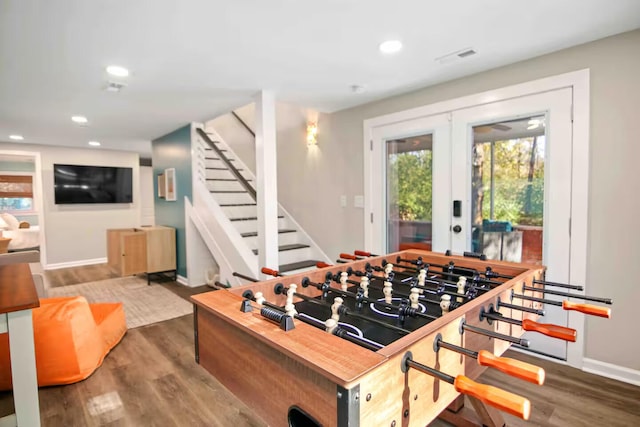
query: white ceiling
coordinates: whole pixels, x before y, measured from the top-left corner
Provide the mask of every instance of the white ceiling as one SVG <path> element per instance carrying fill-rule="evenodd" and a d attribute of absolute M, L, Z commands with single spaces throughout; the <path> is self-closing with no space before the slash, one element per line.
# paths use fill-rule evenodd
<path fill-rule="evenodd" d="M 250 102 L 258 89 L 274 89 L 278 100 L 326 112 L 331 112 L 460 77 L 640 27 L 640 0 L 437 0 L 315 0 L 135 0 L 0 0 L 0 140 L 8 141 L 8 134 L 23 134 L 27 143 L 85 147 L 88 140 L 100 140 L 103 148 L 150 153 L 149 141 L 191 121 L 203 121 Z M 116 63 L 132 70 L 125 89 L 117 94 L 103 91 L 107 78 L 104 67 Z M 434 59 L 472 46 L 479 54 L 444 66 Z M 387 57 L 378 52 L 379 43 L 390 38 L 400 38 L 405 46 L 400 53 Z M 77 114 L 88 116 L 89 126 L 72 124 L 70 117 Z M 353 84 L 365 86 L 366 92 L 357 95 L 350 90 Z"/>

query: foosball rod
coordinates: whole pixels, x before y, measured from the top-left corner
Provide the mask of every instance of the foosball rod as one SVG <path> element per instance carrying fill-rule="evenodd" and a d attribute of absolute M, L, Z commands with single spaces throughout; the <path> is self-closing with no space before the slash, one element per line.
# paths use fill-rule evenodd
<path fill-rule="evenodd" d="M 506 391 L 493 386 L 477 383 L 463 375 L 458 375 L 454 377 L 445 373 L 422 364 L 413 360 L 411 351 L 404 354 L 401 364 L 402 372 L 406 373 L 408 368 L 412 368 L 453 385 L 457 392 L 471 396 L 483 402 L 500 410 L 521 418 L 525 420 L 529 419 L 531 407 L 530 401 L 521 396 Z"/>
<path fill-rule="evenodd" d="M 565 300 L 561 302 L 542 298 L 518 294 L 511 290 L 511 299 L 515 298 L 547 304 L 561 307 L 565 310 L 576 311 L 586 314 L 600 317 L 609 318 L 611 317 L 611 309 L 606 307 L 601 307 L 589 304 L 583 304 L 575 303 Z"/>
<path fill-rule="evenodd" d="M 501 307 L 517 310 L 521 311 L 535 314 L 539 316 L 545 316 L 546 312 L 542 309 L 538 309 L 531 307 L 527 307 L 506 303 L 502 302 L 501 298 L 497 296 L 496 308 L 498 309 Z"/>
<path fill-rule="evenodd" d="M 479 270 L 467 267 L 455 266 L 454 262 L 450 261 L 448 265 L 444 265 L 431 263 L 424 263 L 421 256 L 416 260 L 403 259 L 398 256 L 396 261 L 401 262 L 410 263 L 414 265 L 430 265 L 445 269 L 445 268 L 451 270 L 456 269 L 466 271 L 475 274 L 483 275 L 488 278 L 494 277 L 497 278 L 501 278 L 511 280 L 516 276 L 507 275 L 494 272 L 491 266 L 487 266 L 484 272 L 479 271 Z M 559 287 L 581 291 L 583 291 L 584 287 L 580 285 L 574 285 L 550 281 L 534 279 L 533 284 L 541 284 L 547 286 Z M 450 271 L 450 272 L 444 274 L 456 274 Z"/>
<path fill-rule="evenodd" d="M 533 321 L 529 319 L 519 320 L 503 316 L 502 314 L 494 310 L 491 305 L 489 311 L 485 311 L 483 307 L 480 312 L 480 320 L 488 319 L 487 321 L 493 320 L 521 326 L 523 330 L 537 332 L 550 337 L 565 340 L 563 341 L 575 342 L 577 338 L 577 332 L 575 329 L 553 324 L 544 324 Z"/>
<path fill-rule="evenodd" d="M 426 270 L 427 274 L 436 274 L 440 276 L 446 276 L 451 277 L 455 276 L 460 277 L 464 277 L 478 282 L 485 283 L 490 285 L 497 286 L 501 285 L 504 283 L 491 280 L 486 278 L 482 278 L 480 273 L 474 270 L 473 271 L 469 270 L 470 275 L 465 275 L 457 273 L 453 271 L 445 272 L 430 270 L 429 267 L 433 266 L 438 267 L 442 267 L 444 271 L 445 266 L 435 264 L 423 263 L 420 267 L 416 268 L 398 264 L 393 265 L 406 270 L 418 272 L 422 269 Z M 382 265 L 384 266 L 389 261 L 383 260 Z M 406 271 L 397 272 L 401 274 L 406 274 Z M 463 267 L 454 267 L 457 269 L 461 269 Z M 408 261 L 406 260 L 400 260 L 403 261 Z M 439 279 L 442 280 L 447 280 L 445 279 Z"/>
<path fill-rule="evenodd" d="M 541 293 L 567 297 L 585 300 L 589 301 L 598 302 L 611 305 L 612 303 L 612 299 L 608 298 L 595 297 L 591 296 L 575 294 L 552 290 L 548 290 L 543 288 L 530 287 L 523 284 L 523 290 L 534 291 L 541 292 Z"/>
<path fill-rule="evenodd" d="M 443 284 L 443 285 L 457 288 L 457 281 L 441 278 L 425 277 L 424 281 L 434 284 Z M 476 282 L 475 277 L 469 277 L 461 275 L 453 274 L 453 276 L 464 277 L 468 281 L 474 283 L 481 282 L 497 286 L 503 283 L 482 279 Z M 365 270 L 372 269 L 375 271 L 385 271 L 384 267 L 390 264 L 383 259 L 382 266 L 376 266 L 369 263 L 365 264 Z M 395 274 L 402 274 L 413 280 L 417 280 L 416 276 L 412 274 L 408 274 L 404 271 L 391 271 Z M 395 264 L 396 267 L 410 269 L 419 274 L 419 270 Z M 435 273 L 439 275 L 446 275 L 440 272 L 435 272 L 425 269 L 425 274 L 431 274 Z M 404 279 L 393 279 L 398 281 L 402 284 L 407 284 Z M 489 290 L 491 289 L 486 289 L 478 288 L 481 290 Z M 350 266 L 347 271 L 352 268 Z M 363 274 L 370 274 L 369 272 Z"/>
<path fill-rule="evenodd" d="M 319 290 L 324 291 L 326 290 L 333 293 L 343 295 L 355 299 L 357 303 L 373 304 L 393 310 L 401 310 L 403 307 L 387 303 L 348 291 L 336 288 L 330 286 L 326 287 L 322 284 L 310 281 L 308 277 L 302 278 L 301 284 L 303 288 L 310 286 L 312 286 Z M 439 317 L 416 311 L 417 309 L 407 310 L 406 316 L 415 317 L 422 317 L 431 320 L 437 319 Z"/>
<path fill-rule="evenodd" d="M 374 279 L 378 281 L 388 281 L 394 284 L 412 287 L 425 291 L 429 292 L 435 295 L 447 294 L 453 296 L 463 298 L 470 298 L 470 296 L 466 294 L 462 294 L 457 292 L 444 290 L 445 287 L 449 287 L 458 288 L 454 285 L 449 283 L 442 283 L 441 281 L 427 278 L 425 279 L 425 283 L 429 283 L 434 284 L 440 287 L 436 289 L 414 283 L 405 283 L 400 280 L 394 279 L 387 279 L 383 277 L 379 276 L 372 275 L 362 272 L 358 272 L 361 274 L 354 273 L 356 276 L 361 277 L 365 276 L 371 279 Z M 352 272 L 355 270 L 351 270 Z"/>
<path fill-rule="evenodd" d="M 354 343 L 373 351 L 377 351 L 385 346 L 370 340 L 364 340 L 341 327 L 337 326 L 332 333 L 337 336 L 346 340 Z M 294 318 L 319 329 L 326 330 L 324 323 L 309 316 L 302 316 L 299 314 L 294 314 Z M 270 303 L 266 301 L 264 301 L 258 304 L 277 311 L 282 315 L 286 315 L 286 313 L 282 307 Z M 273 316 L 269 316 L 261 308 L 261 315 L 277 322 L 281 322 L 277 319 L 273 319 Z M 253 296 L 245 296 L 246 299 L 257 302 Z"/>
<path fill-rule="evenodd" d="M 449 295 L 462 298 L 469 298 L 469 296 L 462 294 L 442 290 L 442 291 L 416 285 L 415 287 L 429 293 L 431 295 L 439 296 L 443 294 Z M 405 298 L 409 298 L 410 294 L 393 289 L 392 292 L 392 296 L 395 295 L 400 296 Z M 440 302 L 428 299 L 424 294 L 420 295 L 421 301 L 438 305 L 440 304 Z M 373 286 L 373 282 L 370 282 L 370 288 L 379 291 L 383 292 L 383 288 Z M 337 275 L 331 275 L 331 280 L 337 283 L 341 283 Z M 355 285 L 360 285 L 360 283 L 356 281 L 348 279 L 346 282 Z M 372 278 L 378 279 L 376 276 Z M 331 274 L 329 272 L 327 276 Z"/>
<path fill-rule="evenodd" d="M 361 319 L 395 331 L 399 333 L 408 334 L 412 332 L 412 331 L 392 325 L 366 315 L 355 313 L 346 307 L 341 305 L 339 309 L 339 314 Z M 308 302 L 330 308 L 331 305 L 315 299 L 306 295 L 294 292 L 293 295 Z M 276 295 L 287 292 L 290 289 L 286 287 L 281 283 L 277 283 L 274 288 L 274 292 Z"/>
<path fill-rule="evenodd" d="M 232 275 L 252 282 L 258 282 L 259 280 L 242 274 L 235 272 L 233 272 Z"/>
<path fill-rule="evenodd" d="M 530 347 L 530 340 L 523 338 L 519 338 L 508 335 L 503 334 L 493 331 L 469 325 L 463 320 L 460 321 L 459 331 L 461 335 L 465 331 L 467 331 L 486 336 L 519 345 L 526 348 Z"/>
<path fill-rule="evenodd" d="M 509 375 L 538 385 L 543 385 L 545 377 L 545 372 L 543 368 L 524 362 L 515 359 L 497 356 L 486 350 L 481 350 L 478 352 L 443 341 L 441 333 L 438 333 L 434 341 L 434 351 L 438 352 L 441 347 L 464 355 L 476 359 L 479 366 L 484 366 L 491 367 Z"/>

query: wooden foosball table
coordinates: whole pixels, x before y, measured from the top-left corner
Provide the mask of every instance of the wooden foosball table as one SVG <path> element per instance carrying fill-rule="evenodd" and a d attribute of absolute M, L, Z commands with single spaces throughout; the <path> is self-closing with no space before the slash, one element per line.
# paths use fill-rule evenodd
<path fill-rule="evenodd" d="M 544 371 L 536 366 L 500 357 L 513 343 L 526 347 L 529 343 L 521 337 L 526 329 L 569 341 L 576 341 L 575 330 L 560 326 L 536 323 L 544 307 L 544 267 L 445 255 L 416 250 L 409 250 L 383 256 L 372 256 L 295 275 L 279 277 L 225 290 L 219 290 L 193 296 L 196 360 L 269 424 L 275 426 L 425 426 L 466 394 L 484 425 L 502 425 L 496 408 L 527 419 L 531 408 L 527 398 L 474 381 L 488 366 L 540 385 L 544 380 Z M 566 301 L 563 308 L 608 317 L 608 308 Z M 455 416 L 447 419 L 456 424 Z"/>

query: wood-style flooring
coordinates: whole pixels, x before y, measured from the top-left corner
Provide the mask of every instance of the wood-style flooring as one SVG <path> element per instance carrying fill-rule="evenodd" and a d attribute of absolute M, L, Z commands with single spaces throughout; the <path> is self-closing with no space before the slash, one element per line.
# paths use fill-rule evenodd
<path fill-rule="evenodd" d="M 42 425 L 46 427 L 93 426 L 232 426 L 267 426 L 264 422 L 194 361 L 193 332 L 193 315 L 183 317 L 129 330 L 123 339 L 109 354 L 100 368 L 86 380 L 72 385 L 41 388 L 39 392 Z M 540 387 L 514 379 L 496 371 L 488 370 L 478 381 L 506 389 L 529 398 L 532 404 L 531 420 L 527 422 L 505 414 L 505 419 L 510 426 L 582 426 L 621 427 L 640 426 L 640 388 L 511 351 L 509 356 L 538 364 L 546 368 L 547 376 L 545 385 Z M 106 265 L 100 265 L 50 271 L 46 272 L 52 287 L 116 277 Z M 188 288 L 172 282 L 162 284 L 184 298 L 196 293 L 210 291 L 208 287 Z M 0 393 L 0 416 L 12 412 L 11 392 Z M 435 421 L 432 426 L 446 426 L 445 422 Z"/>

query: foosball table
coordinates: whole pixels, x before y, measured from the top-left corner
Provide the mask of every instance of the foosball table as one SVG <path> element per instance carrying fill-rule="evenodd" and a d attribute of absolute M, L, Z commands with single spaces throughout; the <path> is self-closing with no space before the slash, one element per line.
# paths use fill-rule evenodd
<path fill-rule="evenodd" d="M 193 296 L 196 361 L 200 364 L 270 425 L 295 427 L 308 426 L 425 426 L 463 395 L 467 396 L 484 425 L 502 425 L 496 409 L 527 419 L 531 410 L 530 402 L 524 397 L 473 381 L 488 367 L 539 385 L 544 383 L 544 371 L 536 366 L 501 356 L 513 343 L 527 348 L 529 341 L 521 337 L 525 331 L 533 331 L 571 342 L 577 340 L 576 331 L 563 326 L 537 323 L 546 303 L 596 316 L 610 317 L 610 309 L 603 306 L 565 301 L 545 300 L 545 292 L 611 304 L 610 300 L 565 292 L 556 289 L 580 290 L 579 286 L 544 281 L 543 266 L 492 261 L 413 250 L 381 256 L 355 251 L 360 256 L 340 254 L 349 262 L 332 265 L 319 265 L 318 270 L 282 277 L 275 271 L 262 269 L 276 278 Z"/>

